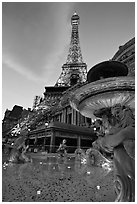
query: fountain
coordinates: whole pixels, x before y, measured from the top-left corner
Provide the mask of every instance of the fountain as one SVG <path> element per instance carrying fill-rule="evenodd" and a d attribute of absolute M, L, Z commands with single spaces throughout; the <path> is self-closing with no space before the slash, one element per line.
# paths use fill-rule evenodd
<path fill-rule="evenodd" d="M 126 65 L 122 63 L 114 61 L 105 61 L 95 66 L 88 72 L 87 79 L 88 82 L 77 88 L 77 85 L 73 92 L 70 96 L 70 105 L 79 112 L 83 115 L 92 119 L 96 118 L 100 118 L 102 121 L 104 130 L 104 134 L 95 141 L 92 148 L 87 152 L 92 152 L 92 156 L 99 155 L 103 153 L 102 158 L 106 157 L 106 160 L 112 162 L 113 162 L 115 178 L 115 188 L 117 195 L 116 202 L 131 202 L 135 201 L 135 156 L 134 152 L 135 140 L 135 119 L 134 115 L 135 107 L 135 81 L 134 77 L 127 76 L 128 74 L 128 69 Z M 111 160 L 107 158 L 107 154 L 112 155 Z M 109 162 L 105 163 L 109 165 Z"/>

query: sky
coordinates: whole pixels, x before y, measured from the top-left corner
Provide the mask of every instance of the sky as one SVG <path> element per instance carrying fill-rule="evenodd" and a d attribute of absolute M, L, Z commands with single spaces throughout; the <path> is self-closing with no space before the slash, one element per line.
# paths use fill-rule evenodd
<path fill-rule="evenodd" d="M 15 104 L 27 109 L 28 107 L 32 108 L 34 97 L 37 95 L 43 96 L 45 86 L 54 86 L 61 73 L 61 68 L 64 63 L 66 63 L 71 37 L 71 17 L 75 11 L 80 17 L 79 33 L 81 50 L 82 52 L 83 60 L 87 65 L 87 71 L 95 65 L 103 61 L 111 59 L 118 50 L 119 46 L 123 45 L 128 41 L 135 36 L 135 2 L 3 2 L 2 5 L 2 117 L 6 109 L 12 110 L 12 109 Z"/>

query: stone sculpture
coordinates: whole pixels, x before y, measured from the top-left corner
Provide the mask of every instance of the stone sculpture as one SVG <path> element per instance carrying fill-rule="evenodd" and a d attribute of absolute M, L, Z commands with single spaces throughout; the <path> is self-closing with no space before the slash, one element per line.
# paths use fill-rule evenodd
<path fill-rule="evenodd" d="M 15 141 L 11 151 L 9 161 L 13 163 L 19 163 L 30 162 L 32 161 L 30 157 L 28 156 L 27 156 L 26 152 L 29 146 L 25 144 L 25 138 L 21 136 L 22 137 L 20 137 L 17 139 Z"/>
<path fill-rule="evenodd" d="M 67 148 L 66 144 L 66 140 L 64 138 L 62 142 L 57 150 L 58 155 L 59 157 L 63 157 L 66 156 L 67 152 L 66 148 Z"/>
<path fill-rule="evenodd" d="M 114 155 L 113 158 L 114 165 L 115 171 L 115 182 L 116 192 L 118 195 L 116 201 L 123 202 L 133 202 L 135 199 L 135 122 L 134 115 L 131 109 L 128 107 L 118 104 L 116 105 L 110 109 L 110 113 L 109 117 L 105 117 L 105 126 L 107 126 L 107 134 L 103 137 L 96 141 L 96 145 L 100 147 L 102 151 L 111 153 Z M 101 116 L 101 112 L 102 111 L 97 111 L 100 112 L 100 113 L 95 112 Z M 104 118 L 104 114 L 103 112 L 102 118 Z"/>

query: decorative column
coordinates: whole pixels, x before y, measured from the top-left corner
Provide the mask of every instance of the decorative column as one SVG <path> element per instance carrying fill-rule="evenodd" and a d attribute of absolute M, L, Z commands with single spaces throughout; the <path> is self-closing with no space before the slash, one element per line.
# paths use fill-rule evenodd
<path fill-rule="evenodd" d="M 67 106 L 65 109 L 65 123 L 69 122 L 68 121 L 67 116 Z"/>
<path fill-rule="evenodd" d="M 78 117 L 77 116 L 78 119 L 77 124 L 79 127 L 80 123 L 80 113 L 78 112 L 76 113 Z"/>

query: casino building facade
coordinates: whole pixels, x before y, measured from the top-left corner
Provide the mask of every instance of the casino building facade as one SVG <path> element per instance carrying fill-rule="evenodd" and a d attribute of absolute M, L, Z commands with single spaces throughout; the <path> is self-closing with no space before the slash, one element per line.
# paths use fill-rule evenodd
<path fill-rule="evenodd" d="M 123 45 L 119 47 L 119 49 L 113 57 L 112 60 L 121 62 L 127 65 L 128 69 L 128 75 L 130 76 L 134 76 L 135 74 L 135 38 L 132 38 L 132 39 L 128 41 L 128 42 Z"/>

